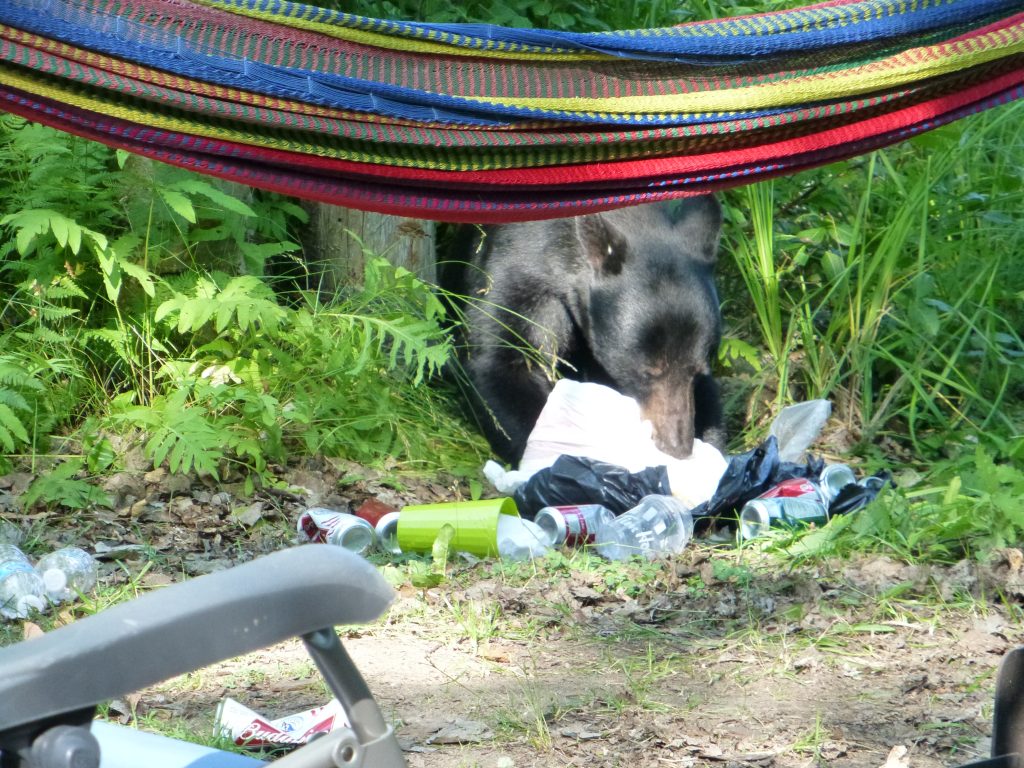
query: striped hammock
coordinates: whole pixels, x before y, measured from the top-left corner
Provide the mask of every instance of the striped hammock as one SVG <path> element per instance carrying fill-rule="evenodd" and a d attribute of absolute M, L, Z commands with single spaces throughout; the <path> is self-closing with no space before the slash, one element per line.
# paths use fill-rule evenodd
<path fill-rule="evenodd" d="M 0 109 L 118 148 L 252 186 L 364 210 L 451 221 L 496 222 L 565 216 L 717 190 L 852 157 L 1020 97 L 1024 88 L 1024 0 L 832 0 L 803 8 L 657 29 L 584 33 L 377 20 L 282 0 L 0 0 Z"/>

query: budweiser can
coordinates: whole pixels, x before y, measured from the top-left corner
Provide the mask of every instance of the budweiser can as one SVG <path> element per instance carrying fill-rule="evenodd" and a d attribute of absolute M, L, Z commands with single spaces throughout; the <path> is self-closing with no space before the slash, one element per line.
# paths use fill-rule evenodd
<path fill-rule="evenodd" d="M 603 506 L 598 504 L 551 506 L 542 508 L 535 516 L 534 521 L 545 533 L 550 547 L 577 546 L 594 543 L 596 534 L 601 527 L 615 518 L 614 512 Z"/>
<path fill-rule="evenodd" d="M 354 515 L 321 508 L 311 508 L 300 515 L 297 525 L 298 534 L 310 542 L 328 543 L 343 547 L 363 556 L 373 545 L 376 538 L 374 528 L 365 520 Z"/>
<path fill-rule="evenodd" d="M 794 478 L 782 482 L 744 505 L 739 516 L 739 534 L 742 539 L 747 540 L 756 537 L 774 526 L 794 527 L 799 525 L 820 524 L 828 521 L 827 504 L 828 500 L 819 487 L 809 480 L 802 478 Z"/>

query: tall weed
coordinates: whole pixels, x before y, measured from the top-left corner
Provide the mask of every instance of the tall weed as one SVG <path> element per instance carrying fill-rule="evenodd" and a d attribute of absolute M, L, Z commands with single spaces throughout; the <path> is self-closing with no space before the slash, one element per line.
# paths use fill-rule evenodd
<path fill-rule="evenodd" d="M 729 193 L 726 206 L 734 226 L 725 246 L 736 262 L 734 282 L 753 300 L 735 305 L 753 307 L 753 312 L 725 309 L 736 334 L 755 341 L 765 363 L 754 372 L 761 397 L 753 400 L 751 422 L 763 425 L 784 401 L 822 397 L 831 399 L 848 430 L 867 444 L 886 434 L 924 457 L 932 456 L 954 432 L 1020 434 L 1021 411 L 1017 401 L 1024 385 L 1024 351 L 1019 330 L 1023 325 L 1024 270 L 1021 266 L 1024 227 L 1020 227 L 1020 190 L 1008 181 L 1024 173 L 1024 146 L 1019 105 L 970 120 L 898 147 L 814 172 Z"/>

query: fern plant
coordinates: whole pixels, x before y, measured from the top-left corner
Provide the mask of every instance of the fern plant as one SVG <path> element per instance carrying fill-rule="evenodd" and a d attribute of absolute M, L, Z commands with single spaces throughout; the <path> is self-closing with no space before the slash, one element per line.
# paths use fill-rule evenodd
<path fill-rule="evenodd" d="M 441 408 L 424 408 L 425 397 L 408 397 L 427 378 L 437 375 L 450 356 L 451 342 L 441 324 L 444 308 L 430 289 L 407 270 L 373 258 L 367 264 L 364 288 L 325 306 L 314 294 L 297 307 L 282 307 L 266 283 L 252 276 L 206 275 L 183 291 L 161 286 L 171 294 L 157 306 L 152 316 L 169 353 L 154 376 L 158 395 L 143 403 L 136 393 L 125 393 L 116 403 L 109 424 L 144 429 L 149 436 L 145 452 L 156 465 L 165 462 L 172 471 L 206 473 L 221 479 L 233 467 L 248 475 L 265 476 L 271 465 L 285 462 L 292 451 L 340 456 L 368 462 L 424 456 L 429 439 L 422 436 L 424 422 L 452 419 L 438 434 L 454 432 L 454 420 Z"/>
<path fill-rule="evenodd" d="M 30 444 L 34 430 L 32 422 L 35 410 L 34 401 L 40 392 L 44 389 L 43 384 L 16 359 L 10 355 L 0 355 L 0 446 L 8 453 L 13 453 L 16 449 Z"/>

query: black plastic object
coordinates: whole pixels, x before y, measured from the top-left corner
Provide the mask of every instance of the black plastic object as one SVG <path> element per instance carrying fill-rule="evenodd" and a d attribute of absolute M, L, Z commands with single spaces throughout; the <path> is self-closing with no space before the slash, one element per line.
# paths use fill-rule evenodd
<path fill-rule="evenodd" d="M 891 480 L 891 474 L 883 470 L 872 475 L 859 482 L 846 484 L 838 493 L 829 505 L 829 516 L 848 514 L 858 510 L 870 503 Z"/>
<path fill-rule="evenodd" d="M 734 518 L 739 509 L 747 502 L 783 481 L 794 478 L 809 478 L 815 480 L 819 477 L 824 466 L 823 459 L 811 457 L 803 464 L 780 461 L 777 437 L 771 436 L 760 445 L 750 451 L 732 456 L 712 499 L 691 511 L 694 517 L 713 517 Z"/>
<path fill-rule="evenodd" d="M 1019 647 L 1005 654 L 997 678 L 993 714 L 993 722 L 990 757 L 964 765 L 960 768 L 1020 768 L 1024 762 L 1024 700 L 1024 647 Z"/>
<path fill-rule="evenodd" d="M 549 467 L 538 471 L 513 494 L 520 516 L 532 520 L 538 511 L 546 506 L 600 504 L 618 515 L 632 508 L 646 495 L 671 495 L 666 466 L 652 467 L 633 473 L 620 466 L 582 457 L 562 455 Z"/>

